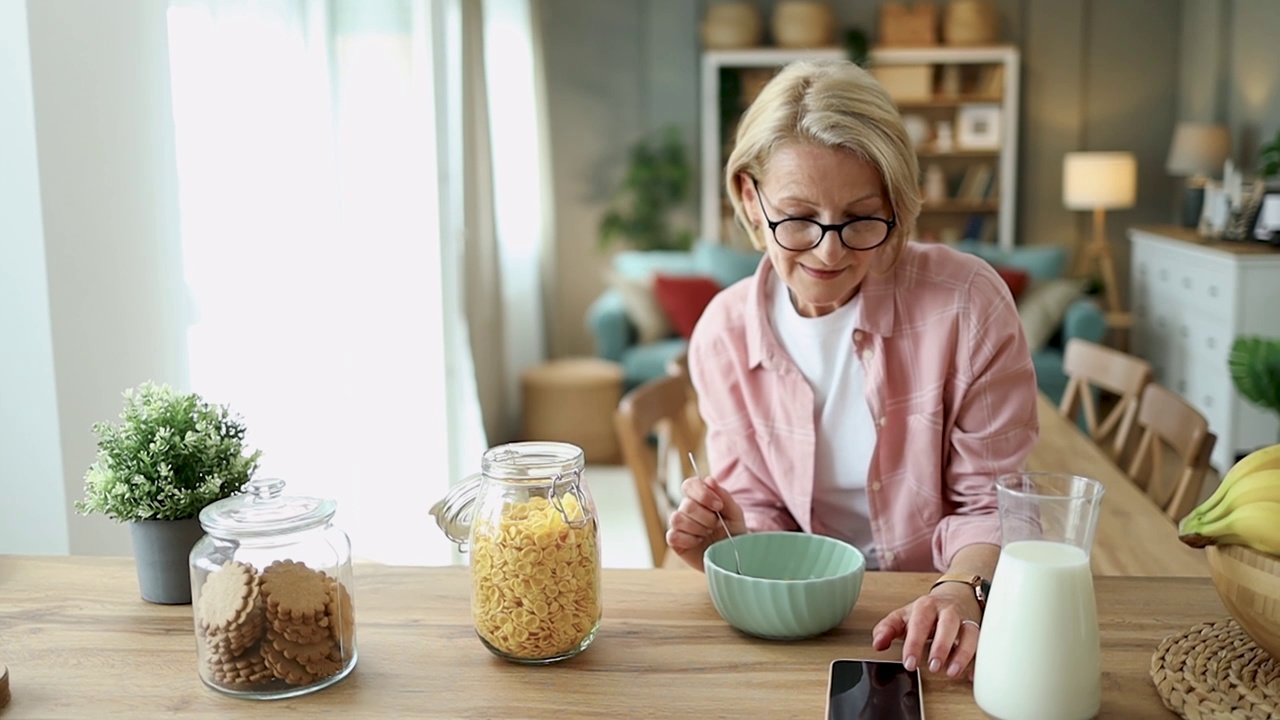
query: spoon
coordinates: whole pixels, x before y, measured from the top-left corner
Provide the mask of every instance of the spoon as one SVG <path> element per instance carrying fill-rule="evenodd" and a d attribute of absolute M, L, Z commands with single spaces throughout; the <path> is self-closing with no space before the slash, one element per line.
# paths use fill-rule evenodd
<path fill-rule="evenodd" d="M 734 552 L 737 574 L 742 575 L 740 560 L 734 537 L 730 531 L 720 512 L 716 511 L 716 515 L 730 542 Z M 701 474 L 698 469 L 694 455 L 691 451 L 688 456 L 696 477 L 702 478 Z"/>

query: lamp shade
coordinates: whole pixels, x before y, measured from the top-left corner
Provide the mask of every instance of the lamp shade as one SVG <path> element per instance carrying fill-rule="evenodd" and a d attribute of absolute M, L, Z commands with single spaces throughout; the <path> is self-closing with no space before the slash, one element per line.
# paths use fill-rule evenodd
<path fill-rule="evenodd" d="M 1136 198 L 1136 158 L 1129 152 L 1072 152 L 1065 155 L 1063 174 L 1063 202 L 1068 209 L 1077 210 L 1128 208 L 1134 205 Z"/>
<path fill-rule="evenodd" d="M 1166 169 L 1170 175 L 1179 176 L 1214 175 L 1221 170 L 1229 154 L 1229 137 L 1227 129 L 1222 125 L 1199 123 L 1179 123 L 1176 128 L 1166 162 Z"/>

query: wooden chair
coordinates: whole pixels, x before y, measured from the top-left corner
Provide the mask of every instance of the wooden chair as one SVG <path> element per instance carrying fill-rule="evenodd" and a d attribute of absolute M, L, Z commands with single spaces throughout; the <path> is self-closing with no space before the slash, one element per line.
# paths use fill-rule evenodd
<path fill-rule="evenodd" d="M 687 411 L 692 440 L 696 449 L 695 456 L 699 463 L 700 468 L 705 467 L 704 446 L 706 429 L 698 407 L 697 397 L 688 368 L 687 353 L 682 353 L 667 363 L 666 370 L 668 374 L 685 380 L 688 397 L 688 407 Z"/>
<path fill-rule="evenodd" d="M 1209 430 L 1207 419 L 1179 395 L 1156 383 L 1149 383 L 1143 391 L 1137 416 L 1137 426 L 1143 431 L 1133 460 L 1127 471 L 1128 476 L 1176 523 L 1196 506 L 1208 468 L 1212 451 L 1217 439 Z M 1163 459 L 1171 452 L 1177 457 L 1177 464 L 1171 472 L 1166 470 Z"/>
<path fill-rule="evenodd" d="M 689 453 L 698 451 L 694 430 L 690 427 L 688 380 L 684 377 L 665 375 L 645 382 L 624 395 L 615 414 L 615 427 L 623 456 L 633 475 L 650 545 L 654 567 L 678 567 L 684 564 L 672 553 L 668 553 L 665 537 L 668 519 L 675 506 L 668 489 L 671 474 L 679 472 L 679 481 L 693 472 L 686 458 Z M 656 438 L 656 452 L 650 443 L 650 437 Z"/>
<path fill-rule="evenodd" d="M 1073 337 L 1067 344 L 1064 357 L 1064 370 L 1069 379 L 1059 406 L 1059 414 L 1076 423 L 1079 411 L 1083 411 L 1086 433 L 1118 462 L 1123 462 L 1130 443 L 1130 435 L 1143 389 L 1152 379 L 1152 369 L 1150 364 L 1139 358 L 1101 345 Z M 1094 401 L 1094 388 L 1102 389 L 1119 397 L 1118 401 L 1100 424 Z"/>

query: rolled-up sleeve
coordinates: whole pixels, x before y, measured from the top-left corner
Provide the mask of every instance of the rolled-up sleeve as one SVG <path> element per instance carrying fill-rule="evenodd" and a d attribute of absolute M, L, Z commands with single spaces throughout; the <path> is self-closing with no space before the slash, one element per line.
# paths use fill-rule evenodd
<path fill-rule="evenodd" d="M 934 564 L 941 571 L 949 567 L 958 550 L 975 543 L 1001 544 L 1001 537 L 995 480 L 1002 474 L 1021 471 L 1038 435 L 1035 373 L 1016 307 L 995 272 L 984 265 L 969 284 L 969 295 L 961 321 L 966 325 L 960 334 L 956 405 L 950 435 L 950 458 L 943 472 L 945 498 L 954 510 L 941 519 L 933 534 Z"/>
<path fill-rule="evenodd" d="M 743 394 L 742 379 L 747 370 L 745 357 L 722 338 L 714 302 L 699 323 L 691 339 L 688 355 L 690 376 L 697 394 L 699 410 L 706 427 L 706 450 L 711 474 L 743 509 L 746 523 L 750 531 L 799 530 L 799 526 L 783 502 L 776 486 L 769 479 Z"/>

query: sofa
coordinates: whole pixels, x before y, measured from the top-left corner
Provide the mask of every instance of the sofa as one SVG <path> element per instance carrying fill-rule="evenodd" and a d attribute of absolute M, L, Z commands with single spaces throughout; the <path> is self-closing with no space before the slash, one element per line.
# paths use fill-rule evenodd
<path fill-rule="evenodd" d="M 700 241 L 689 251 L 623 251 L 612 258 L 609 286 L 590 304 L 585 323 L 594 340 L 596 356 L 622 365 L 626 390 L 667 372 L 667 364 L 686 350 L 688 341 L 677 332 L 651 328 L 642 342 L 644 315 L 658 313 L 651 298 L 645 298 L 645 289 L 657 276 L 709 277 L 720 289 L 754 273 L 762 254 Z M 990 244 L 964 240 L 953 247 L 986 259 L 1011 283 L 1032 354 L 1039 389 L 1057 404 L 1068 382 L 1063 367 L 1063 349 L 1068 338 L 1078 337 L 1101 344 L 1106 332 L 1103 311 L 1094 298 L 1085 294 L 1083 281 L 1066 277 L 1067 248 L 1058 246 L 1025 246 L 1006 251 Z"/>
<path fill-rule="evenodd" d="M 666 373 L 667 364 L 687 350 L 687 339 L 673 330 L 656 339 L 649 338 L 642 340 L 644 315 L 662 311 L 655 307 L 646 307 L 645 290 L 657 275 L 709 278 L 718 288 L 724 288 L 755 273 L 763 253 L 696 240 L 690 251 L 622 251 L 613 256 L 606 289 L 590 305 L 586 318 L 587 328 L 594 341 L 596 356 L 619 363 L 623 367 L 625 391 Z"/>

